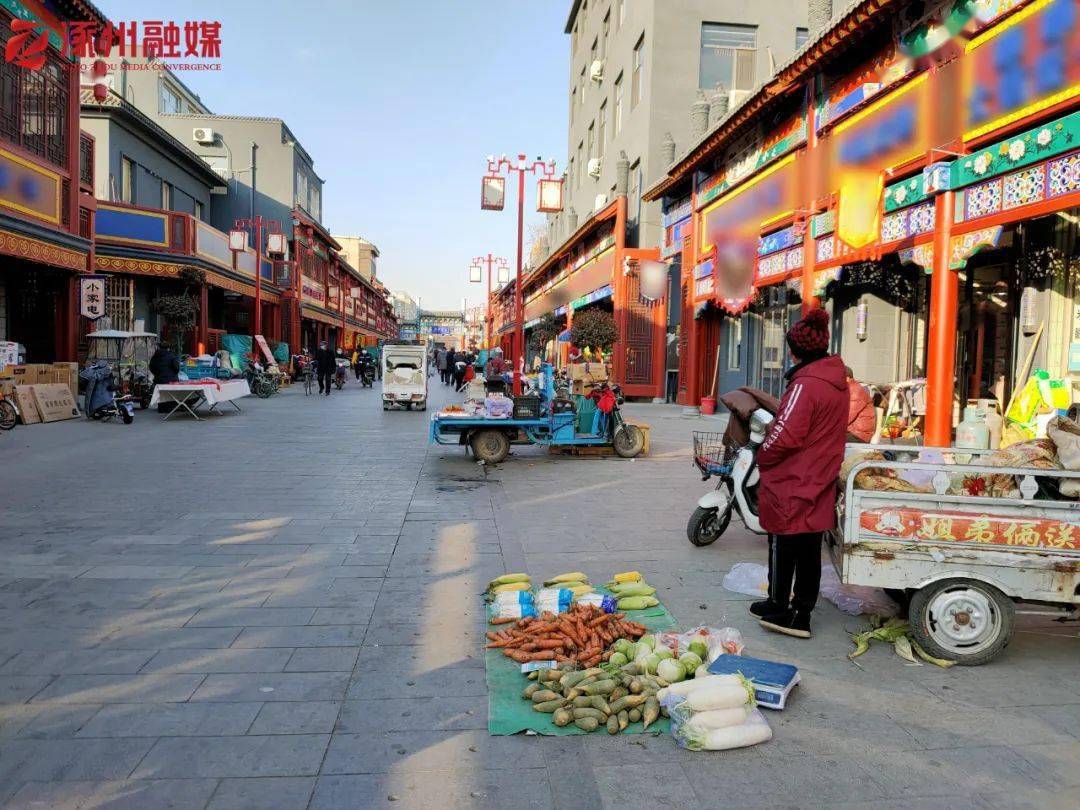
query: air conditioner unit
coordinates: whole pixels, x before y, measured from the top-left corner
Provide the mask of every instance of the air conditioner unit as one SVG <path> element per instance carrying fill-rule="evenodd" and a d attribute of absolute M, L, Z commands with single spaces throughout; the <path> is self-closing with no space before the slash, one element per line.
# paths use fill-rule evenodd
<path fill-rule="evenodd" d="M 193 129 L 193 138 L 196 143 L 207 145 L 215 144 L 216 138 L 216 133 L 210 128 L 199 127 Z"/>
<path fill-rule="evenodd" d="M 594 202 L 594 211 L 602 208 L 607 205 L 608 199 L 607 194 L 601 193 L 596 195 Z"/>
<path fill-rule="evenodd" d="M 599 177 L 602 163 L 602 158 L 593 158 L 588 161 L 587 168 L 588 175 L 595 178 Z"/>
<path fill-rule="evenodd" d="M 603 79 L 604 60 L 598 60 L 593 60 L 590 66 L 589 75 L 591 80 L 600 83 Z"/>

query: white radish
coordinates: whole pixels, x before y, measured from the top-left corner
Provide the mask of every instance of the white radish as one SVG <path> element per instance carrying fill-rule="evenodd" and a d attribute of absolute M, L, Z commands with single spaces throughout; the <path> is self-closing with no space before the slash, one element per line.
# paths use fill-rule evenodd
<path fill-rule="evenodd" d="M 680 733 L 699 735 L 717 729 L 740 725 L 747 721 L 753 710 L 747 705 L 731 708 L 698 712 L 693 714 L 680 728 Z"/>
<path fill-rule="evenodd" d="M 772 738 L 772 730 L 759 712 L 754 712 L 744 723 L 710 730 L 701 734 L 693 733 L 687 734 L 683 739 L 690 750 L 726 750 L 750 746 L 765 742 Z"/>
<path fill-rule="evenodd" d="M 662 701 L 667 695 L 686 696 L 693 692 L 705 687 L 727 684 L 741 687 L 742 681 L 741 676 L 732 674 L 716 675 L 709 674 L 704 677 L 697 676 L 692 680 L 688 680 L 673 684 L 658 691 L 657 698 Z"/>
<path fill-rule="evenodd" d="M 734 683 L 728 682 L 717 684 L 711 684 L 703 688 L 692 691 L 682 705 L 693 712 L 732 708 L 745 705 L 751 701 L 753 693 L 741 680 L 737 679 Z"/>

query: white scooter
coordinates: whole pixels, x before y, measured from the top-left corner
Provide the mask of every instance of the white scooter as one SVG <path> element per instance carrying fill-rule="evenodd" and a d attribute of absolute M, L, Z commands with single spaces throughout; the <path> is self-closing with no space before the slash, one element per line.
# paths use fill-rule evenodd
<path fill-rule="evenodd" d="M 748 530 L 759 535 L 767 534 L 760 525 L 758 514 L 757 492 L 760 476 L 756 461 L 756 454 L 767 435 L 774 417 L 767 409 L 759 407 L 749 415 L 749 442 L 741 446 L 734 444 L 726 434 L 694 432 L 694 463 L 701 470 L 704 481 L 716 475 L 719 479 L 716 489 L 701 498 L 687 525 L 687 537 L 692 544 L 700 547 L 709 545 L 716 541 L 728 527 L 733 512 L 737 512 Z"/>

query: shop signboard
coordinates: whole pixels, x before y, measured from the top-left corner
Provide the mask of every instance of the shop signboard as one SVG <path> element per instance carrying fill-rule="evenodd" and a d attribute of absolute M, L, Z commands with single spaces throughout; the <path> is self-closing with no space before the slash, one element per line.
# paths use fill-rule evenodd
<path fill-rule="evenodd" d="M 303 299 L 320 306 L 325 306 L 326 299 L 325 292 L 321 284 L 306 276 L 301 276 L 301 291 Z"/>
<path fill-rule="evenodd" d="M 817 129 L 821 130 L 864 103 L 885 91 L 914 71 L 914 60 L 900 53 L 895 41 L 874 57 L 863 63 L 853 71 L 847 72 L 830 86 L 818 108 Z"/>
<path fill-rule="evenodd" d="M 608 284 L 574 300 L 570 303 L 571 308 L 575 310 L 595 302 L 611 296 L 613 293 L 611 284 Z"/>
<path fill-rule="evenodd" d="M 105 315 L 106 283 L 107 277 L 103 275 L 84 275 L 79 277 L 79 290 L 80 314 L 89 320 L 94 321 Z"/>
<path fill-rule="evenodd" d="M 684 237 L 689 233 L 691 219 L 689 215 L 687 217 L 672 224 L 664 228 L 664 237 L 660 253 L 662 259 L 670 259 L 682 251 Z"/>
<path fill-rule="evenodd" d="M 1080 14 L 1076 0 L 1036 0 L 1029 5 L 968 41 L 963 62 L 963 106 L 966 119 L 964 140 L 974 139 L 1080 95 L 1080 61 L 1075 56 L 1080 50 Z"/>
<path fill-rule="evenodd" d="M 711 299 L 715 290 L 715 285 L 713 273 L 714 262 L 710 259 L 701 263 L 695 268 L 693 273 L 694 281 L 694 300 L 699 301 L 705 299 Z"/>

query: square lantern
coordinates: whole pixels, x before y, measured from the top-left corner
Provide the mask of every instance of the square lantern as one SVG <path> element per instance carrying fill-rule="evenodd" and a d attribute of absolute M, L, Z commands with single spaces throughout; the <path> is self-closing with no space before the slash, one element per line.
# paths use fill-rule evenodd
<path fill-rule="evenodd" d="M 248 247 L 248 233 L 244 230 L 231 230 L 229 233 L 229 244 L 230 250 L 240 252 L 246 251 Z"/>
<path fill-rule="evenodd" d="M 269 233 L 267 240 L 267 254 L 284 256 L 287 252 L 287 241 L 285 233 Z"/>
<path fill-rule="evenodd" d="M 557 213 L 563 209 L 562 199 L 563 179 L 539 179 L 537 186 L 537 211 L 545 213 Z"/>
<path fill-rule="evenodd" d="M 484 210 L 496 210 L 500 211 L 504 209 L 505 197 L 505 178 L 493 176 L 487 176 L 482 179 L 482 191 L 481 208 Z"/>
<path fill-rule="evenodd" d="M 470 283 L 480 283 L 482 280 L 482 266 L 473 264 L 469 268 L 469 279 Z"/>
<path fill-rule="evenodd" d="M 504 284 L 509 283 L 510 277 L 510 268 L 504 264 L 498 267 L 497 274 L 497 283 L 501 285 Z"/>

